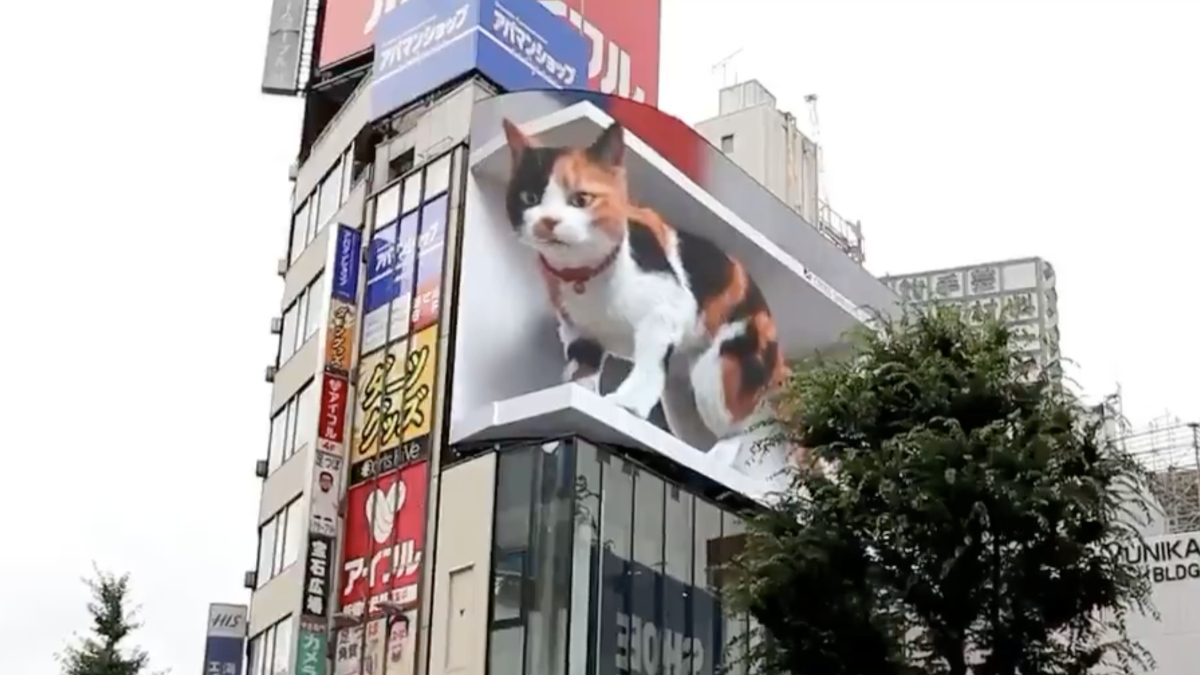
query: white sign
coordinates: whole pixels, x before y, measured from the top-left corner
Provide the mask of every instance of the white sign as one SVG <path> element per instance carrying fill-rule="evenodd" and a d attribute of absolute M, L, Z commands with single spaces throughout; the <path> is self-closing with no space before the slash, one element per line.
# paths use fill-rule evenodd
<path fill-rule="evenodd" d="M 214 603 L 209 605 L 207 636 L 216 637 L 242 638 L 246 637 L 248 608 L 244 605 L 237 605 Z"/>

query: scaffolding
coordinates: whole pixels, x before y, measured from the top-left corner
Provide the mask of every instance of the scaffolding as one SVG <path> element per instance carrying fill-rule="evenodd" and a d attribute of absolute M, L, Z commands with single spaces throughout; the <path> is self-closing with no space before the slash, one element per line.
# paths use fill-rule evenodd
<path fill-rule="evenodd" d="M 1122 444 L 1149 472 L 1149 489 L 1162 509 L 1167 533 L 1200 532 L 1200 424 L 1185 422 L 1177 417 L 1166 415 L 1156 419 L 1141 429 L 1130 431 L 1120 439 Z"/>

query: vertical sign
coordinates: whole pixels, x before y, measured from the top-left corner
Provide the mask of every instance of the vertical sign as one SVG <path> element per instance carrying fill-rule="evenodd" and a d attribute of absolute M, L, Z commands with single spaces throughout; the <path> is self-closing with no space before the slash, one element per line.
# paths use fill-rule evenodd
<path fill-rule="evenodd" d="M 246 620 L 248 609 L 245 605 L 235 605 L 214 603 L 209 606 L 206 637 L 204 675 L 242 675 L 247 625 Z"/>
<path fill-rule="evenodd" d="M 348 400 L 351 396 L 350 375 L 354 367 L 354 348 L 357 341 L 357 300 L 361 261 L 362 237 L 358 229 L 339 224 L 330 237 L 331 247 L 326 265 L 329 293 L 322 337 L 323 351 L 316 435 L 317 439 L 310 476 L 309 503 L 309 524 L 304 563 L 303 592 L 295 653 L 295 675 L 328 675 L 327 620 L 332 609 L 333 575 L 340 504 L 345 461 L 345 429 Z"/>

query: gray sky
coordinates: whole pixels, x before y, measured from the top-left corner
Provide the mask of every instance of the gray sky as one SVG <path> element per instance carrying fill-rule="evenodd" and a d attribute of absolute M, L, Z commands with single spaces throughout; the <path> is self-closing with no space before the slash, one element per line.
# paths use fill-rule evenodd
<path fill-rule="evenodd" d="M 5 372 L 6 488 L 0 495 L 8 535 L 0 562 L 0 673 L 56 674 L 51 655 L 85 622 L 83 577 L 92 562 L 131 573 L 147 626 L 137 637 L 158 665 L 184 675 L 200 670 L 206 603 L 246 601 L 241 572 L 254 567 L 258 483 L 252 464 L 266 453 L 269 391 L 261 376 L 275 349 L 267 327 L 282 294 L 274 263 L 285 251 L 290 186 L 285 178 L 297 144 L 299 105 L 257 93 L 269 4 L 213 0 L 202 5 L 121 0 L 103 3 L 18 3 L 16 19 L 4 22 L 0 51 L 11 85 L 0 114 L 8 219 L 0 272 L 8 292 Z M 692 122 L 715 114 L 717 82 L 710 65 L 739 47 L 738 76 L 759 78 L 804 122 L 804 94 L 818 92 L 830 199 L 843 215 L 864 221 L 870 269 L 880 275 L 1029 255 L 1044 256 L 1058 268 L 1063 352 L 1081 364 L 1075 375 L 1095 396 L 1123 383 L 1127 413 L 1138 423 L 1169 409 L 1184 417 L 1200 418 L 1200 362 L 1196 355 L 1200 201 L 1200 90 L 1195 86 L 1200 8 L 1177 0 L 1110 2 L 791 2 L 739 0 L 714 13 L 684 0 L 665 0 L 661 107 Z"/>

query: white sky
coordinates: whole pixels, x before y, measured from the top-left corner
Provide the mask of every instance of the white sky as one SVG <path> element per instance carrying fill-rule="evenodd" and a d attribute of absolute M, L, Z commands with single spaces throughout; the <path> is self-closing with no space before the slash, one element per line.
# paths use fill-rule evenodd
<path fill-rule="evenodd" d="M 274 261 L 285 251 L 289 193 L 286 170 L 297 148 L 299 105 L 257 93 L 270 3 L 218 0 L 197 4 L 120 0 L 102 3 L 16 3 L 0 27 L 0 52 L 9 82 L 0 114 L 7 229 L 0 251 L 0 278 L 7 286 L 4 352 L 5 489 L 0 495 L 6 535 L 0 569 L 0 673 L 54 675 L 52 656 L 85 621 L 86 590 L 78 581 L 92 562 L 131 573 L 147 626 L 137 637 L 156 663 L 181 675 L 200 671 L 206 603 L 248 601 L 240 578 L 254 563 L 258 487 L 252 464 L 266 453 L 269 390 L 261 376 L 275 349 L 267 327 L 281 297 Z M 1079 378 L 1097 396 L 1122 382 L 1127 413 L 1138 423 L 1167 410 L 1200 419 L 1197 316 L 1200 209 L 1199 7 L 1179 0 L 935 2 L 737 0 L 723 3 L 665 0 L 661 107 L 692 122 L 716 113 L 716 81 L 710 65 L 739 47 L 738 75 L 759 78 L 803 121 L 805 93 L 818 92 L 830 196 L 837 211 L 864 222 L 871 271 L 896 273 L 1030 255 L 1044 256 L 1058 268 L 1063 352 L 1080 363 Z"/>

